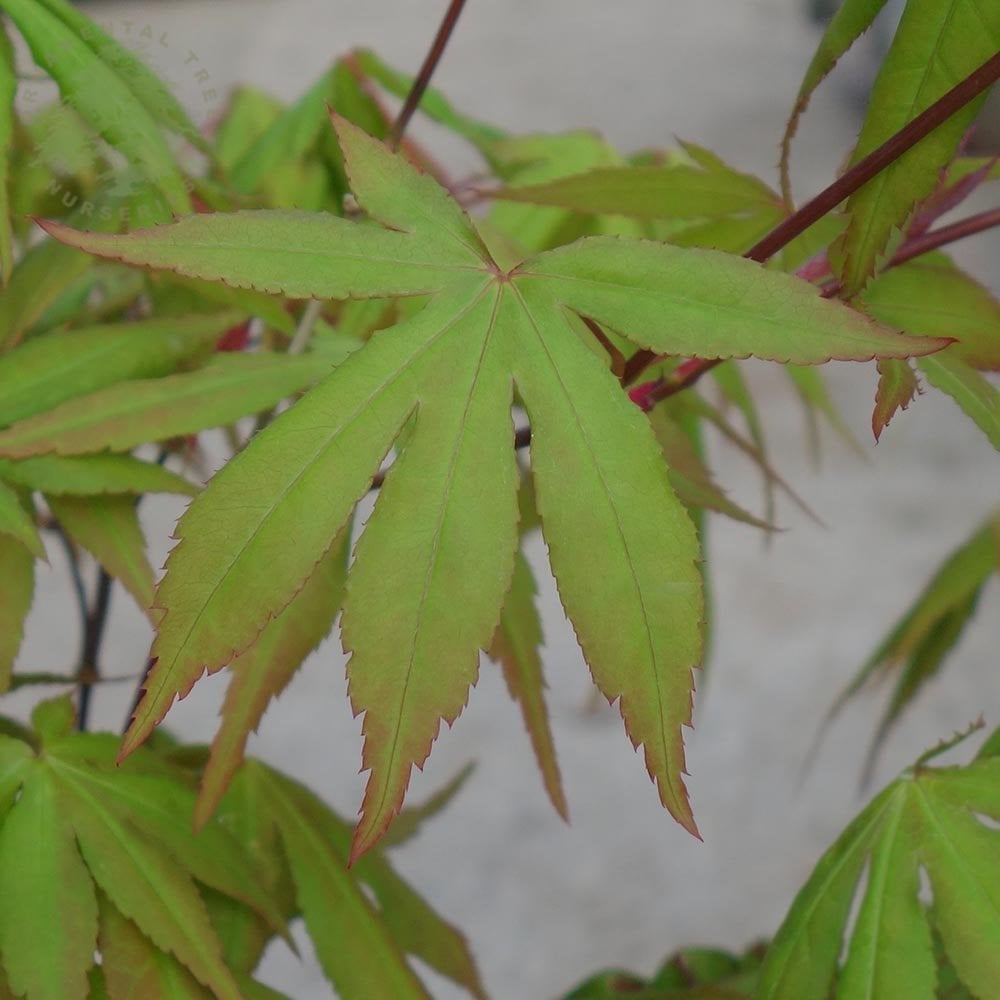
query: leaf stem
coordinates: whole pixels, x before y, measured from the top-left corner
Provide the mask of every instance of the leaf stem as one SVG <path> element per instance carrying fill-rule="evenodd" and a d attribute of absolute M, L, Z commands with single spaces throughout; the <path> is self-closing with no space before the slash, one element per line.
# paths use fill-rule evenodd
<path fill-rule="evenodd" d="M 904 244 L 893 258 L 890 266 L 896 266 L 919 256 L 966 237 L 1000 226 L 1000 208 L 995 208 L 966 218 L 944 227 L 924 233 Z"/>
<path fill-rule="evenodd" d="M 387 138 L 387 143 L 391 149 L 396 150 L 409 123 L 428 87 L 465 5 L 466 0 L 451 0 L 429 50 Z"/>
<path fill-rule="evenodd" d="M 782 222 L 750 249 L 744 256 L 759 263 L 763 263 L 898 159 L 912 147 L 1000 78 L 1000 53 L 997 53 L 900 130 L 888 140 Z M 632 384 L 656 358 L 655 352 L 643 350 L 636 353 L 627 364 L 622 381 L 624 385 Z"/>

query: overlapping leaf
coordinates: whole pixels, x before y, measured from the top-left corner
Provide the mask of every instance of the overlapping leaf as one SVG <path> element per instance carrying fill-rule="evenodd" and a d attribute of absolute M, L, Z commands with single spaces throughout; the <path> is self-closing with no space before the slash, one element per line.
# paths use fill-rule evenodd
<path fill-rule="evenodd" d="M 190 211 L 190 202 L 183 178 L 154 115 L 146 106 L 146 101 L 157 101 L 156 112 L 159 118 L 168 111 L 164 89 L 149 72 L 140 77 L 135 72 L 137 61 L 131 58 L 119 67 L 125 75 L 104 60 L 108 56 L 117 57 L 121 48 L 103 35 L 92 35 L 90 45 L 79 32 L 78 15 L 55 0 L 4 0 L 3 7 L 26 41 L 34 58 L 57 82 L 64 97 L 95 130 L 142 172 L 142 176 L 158 190 L 171 210 L 178 213 Z M 181 113 L 177 102 L 169 102 L 173 114 Z"/>
<path fill-rule="evenodd" d="M 36 556 L 45 559 L 45 551 L 37 530 L 34 518 L 29 512 L 17 491 L 0 479 L 0 534 L 17 540 Z"/>
<path fill-rule="evenodd" d="M 103 953 L 102 983 L 110 1000 L 136 1000 L 139 996 L 240 998 L 250 995 L 222 961 L 220 946 L 193 878 L 250 906 L 280 934 L 285 919 L 259 883 L 238 841 L 215 823 L 193 838 L 190 827 L 194 794 L 166 765 L 149 755 L 122 770 L 113 767 L 114 738 L 68 734 L 74 712 L 67 698 L 37 708 L 34 739 L 43 749 L 36 755 L 26 742 L 0 735 L 0 782 L 5 814 L 0 827 L 0 877 L 5 905 L 0 912 L 0 955 L 13 991 L 29 1000 L 80 1000 L 90 996 L 96 947 Z M 138 989 L 136 982 L 147 982 L 148 993 Z M 98 937 L 98 895 L 101 905 Z"/>
<path fill-rule="evenodd" d="M 13 665 L 19 651 L 23 637 L 25 619 L 31 606 L 34 592 L 34 570 L 35 556 L 21 542 L 6 534 L 0 534 L 0 692 L 7 690 L 11 682 Z"/>
<path fill-rule="evenodd" d="M 822 859 L 798 896 L 768 952 L 756 998 L 760 1000 L 827 1000 L 836 983 L 837 1000 L 935 1000 L 937 965 L 932 934 L 936 934 L 959 977 L 976 997 L 994 996 L 1000 989 L 1000 890 L 995 877 L 1000 857 L 1000 832 L 980 819 L 1000 820 L 1000 761 L 991 757 L 962 768 L 933 769 L 920 764 L 880 794 L 847 829 Z M 848 931 L 848 923 L 863 872 L 868 872 L 853 928 Z M 934 901 L 928 906 L 921 901 L 921 872 L 927 876 Z M 850 936 L 845 960 L 840 961 L 844 933 Z"/>
<path fill-rule="evenodd" d="M 0 480 L 55 496 L 69 495 L 84 496 L 104 494 L 137 494 L 162 492 L 193 495 L 198 491 L 188 480 L 160 466 L 125 455 L 96 455 L 79 457 L 40 456 L 21 460 L 0 459 Z"/>
<path fill-rule="evenodd" d="M 874 86 L 865 120 L 852 162 L 860 161 L 997 52 L 1000 47 L 1000 6 L 975 0 L 944 0 L 935 4 L 908 3 Z M 832 257 L 847 297 L 858 294 L 878 269 L 896 232 L 902 228 L 915 206 L 935 189 L 939 170 L 948 164 L 982 102 L 982 97 L 965 106 L 848 199 L 848 225 Z"/>
<path fill-rule="evenodd" d="M 276 355 L 224 354 L 200 370 L 156 379 L 121 382 L 85 396 L 77 397 L 0 432 L 0 456 L 22 458 L 43 454 L 82 455 L 106 451 L 125 452 L 142 444 L 192 434 L 208 428 L 231 425 L 244 416 L 268 410 L 285 398 L 308 386 L 331 370 L 330 362 L 322 356 L 288 357 Z"/>
<path fill-rule="evenodd" d="M 13 104 L 17 88 L 16 70 L 13 51 L 6 33 L 0 29 L 0 282 L 6 288 L 14 262 L 13 230 L 10 191 L 10 158 L 14 143 L 14 111 Z"/>
<path fill-rule="evenodd" d="M 253 642 L 263 625 L 286 606 L 343 526 L 410 417 L 416 417 L 359 544 L 349 579 L 343 629 L 354 708 L 365 713 L 364 765 L 370 772 L 354 855 L 371 847 L 398 811 L 413 764 L 422 765 L 441 722 L 455 720 L 477 675 L 477 652 L 492 640 L 515 562 L 517 475 L 510 408 L 515 384 L 533 423 L 532 462 L 539 507 L 560 592 L 600 690 L 619 702 L 630 738 L 643 749 L 663 802 L 689 829 L 695 829 L 683 784 L 681 726 L 691 718 L 691 668 L 699 662 L 701 605 L 695 538 L 646 422 L 564 316 L 569 309 L 660 353 L 721 357 L 755 356 L 804 364 L 930 352 L 943 342 L 905 337 L 819 296 L 805 283 L 726 255 L 628 239 L 586 239 L 503 270 L 491 258 L 472 223 L 433 181 L 342 120 L 338 132 L 358 202 L 379 225 L 305 214 L 268 212 L 192 217 L 171 226 L 116 237 L 47 225 L 60 239 L 104 256 L 296 297 L 434 296 L 421 310 L 373 339 L 277 421 L 215 479 L 207 495 L 185 517 L 157 601 L 166 611 L 153 652 L 157 660 L 123 750 L 133 750 L 206 669 L 217 670 Z"/>
<path fill-rule="evenodd" d="M 185 359 L 211 348 L 225 330 L 241 318 L 237 312 L 221 312 L 211 316 L 170 317 L 133 323 L 109 324 L 50 334 L 30 340 L 0 358 L 0 425 L 6 425 L 49 410 L 70 399 L 91 393 L 124 380 L 147 378 L 169 374 Z"/>
<path fill-rule="evenodd" d="M 896 359 L 885 359 L 878 362 L 879 381 L 877 385 L 875 405 L 872 416 L 872 428 L 876 441 L 897 411 L 907 408 L 920 389 L 915 372 L 908 362 Z"/>
<path fill-rule="evenodd" d="M 930 384 L 949 395 L 969 418 L 983 431 L 995 449 L 1000 450 L 1000 392 L 994 384 L 958 357 L 947 354 L 939 358 L 920 358 L 918 366 Z"/>

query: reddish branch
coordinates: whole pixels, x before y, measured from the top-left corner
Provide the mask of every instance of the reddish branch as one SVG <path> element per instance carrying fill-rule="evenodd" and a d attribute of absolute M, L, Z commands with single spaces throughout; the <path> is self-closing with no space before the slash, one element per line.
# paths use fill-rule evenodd
<path fill-rule="evenodd" d="M 451 0 L 432 44 L 418 74 L 390 131 L 388 141 L 390 148 L 396 149 L 431 80 L 465 5 L 466 0 Z"/>
<path fill-rule="evenodd" d="M 787 218 L 746 253 L 747 258 L 762 264 L 890 165 L 916 144 L 1000 78 L 1000 52 L 990 59 L 874 151 Z M 643 350 L 632 357 L 626 367 L 623 383 L 629 386 L 658 357 L 654 352 Z"/>

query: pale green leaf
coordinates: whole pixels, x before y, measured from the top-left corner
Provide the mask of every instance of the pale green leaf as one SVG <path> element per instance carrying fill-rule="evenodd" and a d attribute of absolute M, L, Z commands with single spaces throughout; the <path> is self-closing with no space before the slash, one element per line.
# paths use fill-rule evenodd
<path fill-rule="evenodd" d="M 448 782 L 422 803 L 405 807 L 382 841 L 380 847 L 384 850 L 404 843 L 417 835 L 425 824 L 448 806 L 461 790 L 472 774 L 476 765 L 470 762 Z"/>
<path fill-rule="evenodd" d="M 844 0 L 838 4 L 804 76 L 782 138 L 780 166 L 783 190 L 790 195 L 789 162 L 792 141 L 797 131 L 801 117 L 807 108 L 813 93 L 824 79 L 833 69 L 841 57 L 871 25 L 877 15 L 885 5 L 886 0 Z"/>
<path fill-rule="evenodd" d="M 139 58 L 128 48 L 117 41 L 113 36 L 102 30 L 94 20 L 79 12 L 74 5 L 63 0 L 38 0 L 41 4 L 62 21 L 112 70 L 123 80 L 131 93 L 160 125 L 174 132 L 202 151 L 207 151 L 208 145 L 180 103 L 165 83 Z M 141 38 L 148 26 L 139 31 Z"/>
<path fill-rule="evenodd" d="M 154 575 L 145 551 L 146 544 L 139 522 L 134 498 L 128 495 L 78 497 L 70 496 L 49 496 L 47 501 L 52 512 L 68 535 L 90 553 L 110 575 L 121 582 L 143 611 L 148 613 L 153 603 Z"/>
<path fill-rule="evenodd" d="M 626 215 L 637 218 L 684 219 L 717 218 L 752 211 L 762 206 L 775 206 L 777 196 L 758 178 L 729 169 L 710 171 L 679 164 L 672 166 L 626 166 L 602 167 L 542 183 L 506 188 L 490 194 L 495 198 L 563 208 L 585 213 Z"/>
<path fill-rule="evenodd" d="M 185 213 L 191 208 L 185 184 L 165 138 L 138 95 L 148 96 L 142 82 L 148 86 L 151 74 L 147 74 L 143 81 L 124 78 L 103 60 L 72 27 L 48 8 L 54 6 L 51 0 L 41 3 L 30 0 L 4 0 L 4 9 L 25 39 L 37 64 L 46 70 L 59 85 L 63 97 L 109 144 L 119 150 L 141 173 L 142 177 L 160 193 L 173 213 Z"/>
<path fill-rule="evenodd" d="M 838 1000 L 935 1000 L 936 967 L 930 929 L 919 895 L 920 887 L 918 871 L 913 859 L 919 847 L 919 823 L 907 807 L 906 795 L 898 795 L 891 800 L 869 862 L 866 886 L 836 994 Z"/>
<path fill-rule="evenodd" d="M 61 403 L 128 379 L 150 378 L 169 374 L 185 359 L 211 348 L 223 333 L 243 317 L 231 311 L 213 315 L 160 318 L 132 323 L 109 324 L 47 334 L 33 339 L 0 358 L 0 426 L 50 410 Z"/>
<path fill-rule="evenodd" d="M 14 461 L 0 458 L 0 479 L 54 496 L 73 495 L 85 496 L 101 494 L 136 494 L 161 492 L 194 495 L 198 490 L 188 480 L 160 466 L 123 455 L 98 455 L 81 457 L 43 456 Z"/>
<path fill-rule="evenodd" d="M 896 412 L 907 409 L 919 390 L 919 386 L 916 374 L 908 361 L 897 359 L 880 359 L 877 364 L 879 376 L 872 418 L 872 430 L 877 441 Z"/>
<path fill-rule="evenodd" d="M 79 842 L 82 853 L 95 882 L 121 913 L 136 923 L 158 948 L 174 955 L 199 981 L 214 991 L 218 1000 L 240 1000 L 239 990 L 221 956 L 220 946 L 209 921 L 204 905 L 190 877 L 165 850 L 136 827 L 124 821 L 85 785 L 65 762 L 58 761 L 59 787 Z"/>
<path fill-rule="evenodd" d="M 419 958 L 441 974 L 462 985 L 478 999 L 485 996 L 468 944 L 460 931 L 443 919 L 393 870 L 379 849 L 366 854 L 351 869 L 352 874 L 369 888 L 377 901 L 382 921 L 397 945 L 407 953 Z M 268 779 L 280 781 L 283 793 L 294 801 L 298 810 L 324 835 L 339 857 L 347 861 L 351 844 L 351 829 L 311 793 L 301 786 L 270 771 Z"/>
<path fill-rule="evenodd" d="M 34 592 L 34 572 L 35 556 L 19 541 L 8 535 L 0 535 L 0 692 L 6 691 L 11 684 L 13 666 L 22 642 L 25 619 L 31 606 Z"/>
<path fill-rule="evenodd" d="M 252 646 L 229 664 L 232 675 L 220 715 L 221 721 L 203 771 L 194 822 L 199 829 L 215 810 L 233 775 L 242 763 L 247 739 L 256 729 L 270 701 L 281 694 L 305 659 L 327 635 L 341 606 L 347 571 L 349 532 L 345 531 L 322 559 L 306 583 L 279 617 L 269 623 Z"/>
<path fill-rule="evenodd" d="M 853 434 L 841 415 L 834 402 L 821 372 L 814 368 L 791 365 L 785 367 L 785 372 L 795 388 L 806 412 L 811 442 L 811 449 L 814 461 L 819 462 L 819 445 L 817 417 L 821 415 L 843 441 L 858 455 L 864 456 L 864 449 Z"/>
<path fill-rule="evenodd" d="M 45 764 L 36 764 L 26 778 L 20 798 L 6 816 L 0 833 L 0 944 L 5 971 L 14 992 L 31 1000 L 84 1000 L 88 994 L 87 970 L 93 965 L 97 934 L 97 905 L 92 882 L 82 860 L 57 786 Z"/>
<path fill-rule="evenodd" d="M 15 346 L 42 316 L 48 307 L 78 280 L 95 263 L 87 255 L 53 240 L 44 240 L 27 251 L 17 263 L 0 298 L 0 353 Z"/>
<path fill-rule="evenodd" d="M 1000 370 L 1000 303 L 987 288 L 960 270 L 943 254 L 928 255 L 886 271 L 868 286 L 863 295 L 864 306 L 876 319 L 916 335 L 952 338 L 956 340 L 947 350 L 947 357 L 956 357 L 979 370 Z"/>
<path fill-rule="evenodd" d="M 17 492 L 0 479 L 0 534 L 16 540 L 22 544 L 35 556 L 42 559 L 46 558 L 44 546 L 39 536 L 35 520 L 29 507 L 25 506 Z"/>
<path fill-rule="evenodd" d="M 354 856 L 372 845 L 399 809 L 413 764 L 422 765 L 443 720 L 455 720 L 477 675 L 478 651 L 490 644 L 515 563 L 518 483 L 511 409 L 515 384 L 533 422 L 532 460 L 542 516 L 561 595 L 599 685 L 610 699 L 620 698 L 628 732 L 644 751 L 664 803 L 690 828 L 694 826 L 683 788 L 681 726 L 690 719 L 691 669 L 700 659 L 702 609 L 695 534 L 673 491 L 649 425 L 567 319 L 567 309 L 593 317 L 642 346 L 679 355 L 768 357 L 808 364 L 836 357 L 908 356 L 943 344 L 898 334 L 837 303 L 822 300 L 807 283 L 730 256 L 630 239 L 596 238 L 540 255 L 505 273 L 489 255 L 470 220 L 435 182 L 341 119 L 335 119 L 354 195 L 375 223 L 275 212 L 204 216 L 118 238 L 59 229 L 59 236 L 98 253 L 296 296 L 374 297 L 440 290 L 394 327 L 381 330 L 230 463 L 185 516 L 157 602 L 166 610 L 153 651 L 157 661 L 122 751 L 131 751 L 206 670 L 216 671 L 253 643 L 262 628 L 287 605 L 342 528 L 394 443 L 399 452 L 358 546 L 348 585 L 343 628 L 353 706 L 365 715 L 364 765 L 370 775 Z"/>
<path fill-rule="evenodd" d="M 544 698 L 545 684 L 540 653 L 543 637 L 540 616 L 535 603 L 537 590 L 530 566 L 521 551 L 517 556 L 510 588 L 504 600 L 500 621 L 488 652 L 490 657 L 500 663 L 510 694 L 520 707 L 547 793 L 554 807 L 561 817 L 568 821 L 568 810 Z"/>
<path fill-rule="evenodd" d="M 17 89 L 16 67 L 14 53 L 5 31 L 0 30 L 0 282 L 6 287 L 14 266 L 14 254 L 12 220 L 12 210 L 9 187 L 11 154 L 14 148 L 15 130 L 14 101 Z"/>
<path fill-rule="evenodd" d="M 468 140 L 490 160 L 494 144 L 507 136 L 503 131 L 469 117 L 457 111 L 441 93 L 433 88 L 428 88 L 422 97 L 419 109 L 430 118 Z M 353 58 L 361 69 L 382 87 L 399 98 L 406 98 L 413 85 L 413 78 L 390 67 L 371 50 L 359 50 L 353 54 Z"/>
<path fill-rule="evenodd" d="M 395 1000 L 429 997 L 375 911 L 349 872 L 342 857 L 332 849 L 322 829 L 289 798 L 282 784 L 272 780 L 268 791 L 296 887 L 297 898 L 324 972 L 344 1000 L 369 1000 L 373 997 L 391 997 Z"/>
<path fill-rule="evenodd" d="M 809 879 L 800 891 L 768 950 L 755 1000 L 827 1000 L 842 948 L 842 936 L 849 917 L 857 882 L 861 875 L 870 849 L 893 806 L 897 792 L 891 787 L 869 805 L 846 829 L 819 861 Z"/>
<path fill-rule="evenodd" d="M 951 356 L 950 352 L 941 356 L 919 358 L 918 365 L 930 384 L 949 395 L 965 413 L 984 432 L 996 450 L 1000 450 L 1000 391 L 986 378 L 959 358 Z"/>
<path fill-rule="evenodd" d="M 102 897 L 100 909 L 100 925 L 99 940 L 102 958 L 101 967 L 106 981 L 109 1000 L 213 1000 L 213 995 L 197 982 L 186 969 L 173 958 L 155 947 L 133 922 L 125 918 L 111 903 Z"/>
<path fill-rule="evenodd" d="M 869 101 L 866 117 L 852 160 L 855 164 L 892 136 L 1000 49 L 1000 5 L 974 0 L 943 0 L 937 3 L 910 3 L 906 6 L 888 54 L 883 61 Z M 832 258 L 846 298 L 860 293 L 891 249 L 895 233 L 899 233 L 917 204 L 931 193 L 938 181 L 939 172 L 951 159 L 982 103 L 982 96 L 968 104 L 847 199 L 848 224 Z"/>
<path fill-rule="evenodd" d="M 126 381 L 69 401 L 0 432 L 0 455 L 17 458 L 46 454 L 81 455 L 106 451 L 125 452 L 144 443 L 183 436 L 218 426 L 228 426 L 245 416 L 268 410 L 285 398 L 305 388 L 332 369 L 328 360 L 321 356 L 288 357 L 280 355 L 226 353 L 196 371 L 155 379 Z"/>
<path fill-rule="evenodd" d="M 65 744 L 61 744 L 61 773 L 71 779 L 76 787 L 101 803 L 108 816 L 113 815 L 123 828 L 134 826 L 148 842 L 163 846 L 188 874 L 202 883 L 247 905 L 267 921 L 276 933 L 285 933 L 285 922 L 272 899 L 260 886 L 249 858 L 244 855 L 235 839 L 217 823 L 205 824 L 196 835 L 193 830 L 194 793 L 172 776 L 114 770 L 110 765 L 81 764 L 65 759 Z"/>

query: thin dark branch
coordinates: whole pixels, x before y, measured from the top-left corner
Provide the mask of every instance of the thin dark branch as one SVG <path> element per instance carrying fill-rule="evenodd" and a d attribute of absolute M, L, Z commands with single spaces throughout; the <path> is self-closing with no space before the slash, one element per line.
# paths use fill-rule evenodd
<path fill-rule="evenodd" d="M 746 255 L 750 259 L 763 263 L 894 162 L 963 107 L 982 93 L 1000 78 L 1000 53 L 997 53 L 903 128 L 785 220 L 754 246 Z"/>
<path fill-rule="evenodd" d="M 418 74 L 391 129 L 387 140 L 390 148 L 396 150 L 410 121 L 426 91 L 463 10 L 466 0 L 451 0 L 437 33 Z"/>
<path fill-rule="evenodd" d="M 93 685 L 100 675 L 98 659 L 109 612 L 111 596 L 113 592 L 113 579 L 103 567 L 100 567 L 94 603 L 87 616 L 81 644 L 81 651 L 76 674 L 79 693 L 77 720 L 77 729 L 82 732 L 87 730 Z"/>
<path fill-rule="evenodd" d="M 745 254 L 747 258 L 763 263 L 891 164 L 950 117 L 1000 78 L 1000 52 L 990 59 L 879 147 L 777 226 Z M 643 350 L 633 355 L 626 368 L 622 381 L 625 385 L 632 384 L 657 357 L 654 352 Z"/>
<path fill-rule="evenodd" d="M 87 619 L 89 614 L 89 602 L 85 586 L 80 569 L 78 556 L 75 546 L 59 523 L 54 521 L 52 527 L 65 552 L 81 623 L 81 632 L 85 632 Z"/>

